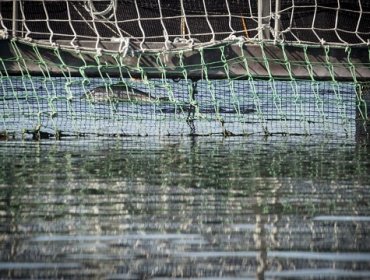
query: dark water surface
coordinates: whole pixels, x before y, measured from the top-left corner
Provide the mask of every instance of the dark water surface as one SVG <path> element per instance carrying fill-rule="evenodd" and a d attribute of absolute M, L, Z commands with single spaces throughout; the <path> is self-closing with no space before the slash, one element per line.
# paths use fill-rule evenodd
<path fill-rule="evenodd" d="M 314 138 L 249 138 L 245 137 L 223 138 L 200 137 L 196 138 L 147 137 L 141 138 L 129 137 L 118 139 L 90 139 L 55 141 L 16 141 L 0 142 L 1 167 L 0 172 L 0 278 L 126 279 L 172 279 L 177 277 L 211 279 L 370 279 L 370 148 L 343 141 L 318 140 Z"/>

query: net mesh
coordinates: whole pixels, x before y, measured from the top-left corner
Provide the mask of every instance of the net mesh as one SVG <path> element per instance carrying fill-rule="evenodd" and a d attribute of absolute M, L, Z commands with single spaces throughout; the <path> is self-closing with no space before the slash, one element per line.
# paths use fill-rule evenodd
<path fill-rule="evenodd" d="M 106 40 L 129 41 L 139 42 L 142 49 L 148 49 L 147 42 L 161 42 L 161 48 L 179 39 L 190 40 L 194 43 L 212 43 L 237 36 L 251 42 L 258 39 L 261 32 L 265 34 L 263 40 L 282 41 L 294 44 L 301 44 L 305 42 L 310 44 L 355 45 L 361 45 L 368 46 L 370 30 L 370 5 L 368 1 L 360 0 L 287 0 L 271 1 L 261 0 L 257 1 L 245 0 L 204 0 L 200 1 L 188 0 L 60 0 L 27 0 L 17 1 L 17 17 L 14 24 L 13 19 L 13 0 L 4 0 L 2 4 L 1 24 L 5 33 L 13 32 L 15 36 L 30 40 L 47 40 L 52 44 L 59 40 L 66 40 L 66 45 L 79 47 L 78 40 L 92 40 L 97 42 Z"/>
<path fill-rule="evenodd" d="M 35 138 L 68 135 L 207 135 L 291 134 L 308 135 L 316 134 L 344 136 L 368 133 L 369 95 L 366 82 L 370 76 L 370 4 L 363 0 L 354 1 L 344 0 L 323 1 L 319 0 L 242 1 L 230 0 L 214 1 L 172 0 L 25 0 L 21 1 L 5 0 L 0 3 L 0 64 L 0 130 L 2 135 L 30 135 Z"/>

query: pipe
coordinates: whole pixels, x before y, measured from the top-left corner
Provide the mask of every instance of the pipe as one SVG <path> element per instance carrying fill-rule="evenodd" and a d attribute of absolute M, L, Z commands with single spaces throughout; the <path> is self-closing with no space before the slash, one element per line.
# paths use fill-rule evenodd
<path fill-rule="evenodd" d="M 12 37 L 15 38 L 17 34 L 17 25 L 18 13 L 18 9 L 17 0 L 13 0 L 12 23 Z"/>
<path fill-rule="evenodd" d="M 274 37 L 275 41 L 279 39 L 280 25 L 280 9 L 281 5 L 280 0 L 276 0 L 275 11 L 275 20 L 274 33 Z"/>
<path fill-rule="evenodd" d="M 265 26 L 270 24 L 270 0 L 258 0 L 258 39 L 261 40 L 266 39 L 270 39 L 270 32 Z"/>

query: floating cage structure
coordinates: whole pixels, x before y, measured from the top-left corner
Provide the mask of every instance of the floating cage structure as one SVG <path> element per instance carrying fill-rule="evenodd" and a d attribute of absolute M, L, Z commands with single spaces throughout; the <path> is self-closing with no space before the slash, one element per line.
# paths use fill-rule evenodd
<path fill-rule="evenodd" d="M 5 0 L 0 3 L 0 130 L 4 137 L 30 136 L 34 138 L 91 135 L 203 135 L 222 134 L 226 136 L 260 134 L 327 135 L 363 138 L 368 138 L 369 125 L 370 29 L 370 4 L 364 0 L 260 0 L 256 1 L 214 0 L 193 1 L 184 0 Z"/>

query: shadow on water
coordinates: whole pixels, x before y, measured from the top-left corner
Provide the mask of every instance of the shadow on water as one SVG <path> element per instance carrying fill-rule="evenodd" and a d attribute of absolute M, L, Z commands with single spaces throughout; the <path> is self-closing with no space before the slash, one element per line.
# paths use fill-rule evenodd
<path fill-rule="evenodd" d="M 115 140 L 100 139 L 88 140 L 25 142 L 15 141 L 1 142 L 0 197 L 0 278 L 170 279 L 175 277 L 261 279 L 355 279 L 368 277 L 370 270 L 370 228 L 369 147 L 343 142 L 326 142 L 312 138 L 272 138 L 266 141 L 259 138 L 221 138 L 201 137 L 187 138 L 129 137 Z"/>

